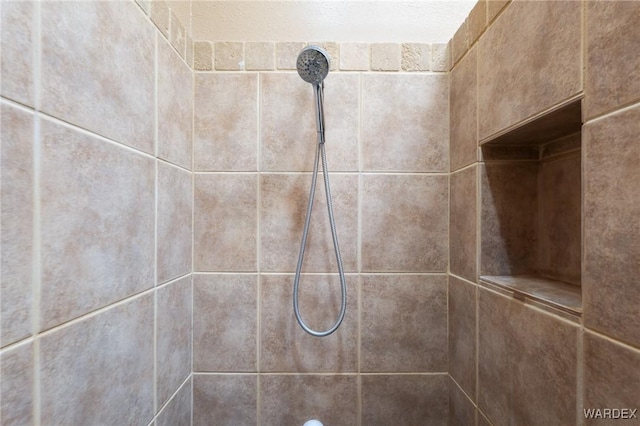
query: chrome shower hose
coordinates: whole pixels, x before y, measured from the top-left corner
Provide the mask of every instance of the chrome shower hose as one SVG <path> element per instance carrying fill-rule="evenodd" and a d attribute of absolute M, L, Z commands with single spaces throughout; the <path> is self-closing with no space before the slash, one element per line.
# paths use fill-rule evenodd
<path fill-rule="evenodd" d="M 331 196 L 324 141 L 324 131 L 319 131 L 315 157 L 313 174 L 302 239 L 294 281 L 294 293 L 293 298 L 294 310 L 297 321 L 304 331 L 311 335 L 318 337 L 324 337 L 329 335 L 336 331 L 339 327 L 344 318 L 346 310 L 346 285 L 342 262 L 338 242 Z M 339 314 L 333 326 L 325 331 L 316 331 L 307 326 L 301 316 L 298 301 L 300 276 L 303 263 L 315 193 L 319 160 L 320 156 L 322 160 L 323 175 L 329 220 L 340 280 L 341 290 L 341 306 Z M 319 101 L 322 102 L 321 94 Z"/>

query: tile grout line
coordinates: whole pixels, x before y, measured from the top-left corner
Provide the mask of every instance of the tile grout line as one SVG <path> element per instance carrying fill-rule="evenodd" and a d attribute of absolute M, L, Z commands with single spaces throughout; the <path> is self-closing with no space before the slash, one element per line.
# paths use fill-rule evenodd
<path fill-rule="evenodd" d="M 32 225 L 33 229 L 32 290 L 32 331 L 34 338 L 34 343 L 32 348 L 33 372 L 33 402 L 32 411 L 34 426 L 41 425 L 42 409 L 41 378 L 42 358 L 40 346 L 41 341 L 40 334 L 41 323 L 42 277 L 42 251 L 41 218 L 42 214 L 41 207 L 41 177 L 42 145 L 41 123 L 40 121 L 42 73 L 42 6 L 40 2 L 34 2 L 34 15 L 33 19 L 34 33 L 33 69 L 34 77 L 34 108 L 32 165 L 33 169 L 33 192 L 32 196 L 33 208 Z"/>
<path fill-rule="evenodd" d="M 194 381 L 194 340 L 195 292 L 195 260 L 196 256 L 195 249 L 195 161 L 194 149 L 195 131 L 195 118 L 196 114 L 195 109 L 196 74 L 194 69 L 191 69 L 191 92 L 190 96 L 191 104 L 191 136 L 190 145 L 191 167 L 190 173 L 191 181 L 191 192 L 190 196 L 191 200 L 191 292 L 190 343 L 190 372 L 191 380 L 190 417 L 190 424 L 193 425 L 194 402 L 194 392 L 195 388 Z M 195 68 L 195 55 L 193 58 Z"/>
<path fill-rule="evenodd" d="M 478 284 L 481 267 L 481 206 L 482 202 L 480 177 L 481 173 L 480 163 L 476 162 L 477 167 L 475 171 L 476 185 L 476 208 L 475 221 L 476 239 L 475 243 L 476 247 L 475 260 L 475 268 L 476 266 L 474 289 L 475 295 L 474 299 L 475 309 L 475 334 L 474 339 L 475 357 L 474 361 L 475 377 L 475 386 L 474 393 L 476 404 L 479 404 L 479 356 L 480 346 L 479 342 L 480 320 L 479 316 L 480 312 L 479 299 L 480 295 L 479 282 Z"/>
<path fill-rule="evenodd" d="M 256 150 L 256 175 L 257 179 L 256 190 L 256 247 L 256 308 L 256 359 L 255 363 L 256 377 L 256 424 L 260 425 L 262 414 L 262 398 L 260 390 L 261 386 L 261 356 L 260 356 L 262 341 L 261 335 L 262 323 L 262 300 L 261 296 L 262 290 L 261 267 L 261 205 L 262 201 L 261 196 L 261 184 L 262 180 L 261 171 L 261 156 L 262 136 L 261 132 L 262 122 L 262 104 L 260 95 L 262 88 L 262 73 L 258 71 L 256 88 L 257 116 L 256 141 L 257 145 Z"/>
<path fill-rule="evenodd" d="M 362 378 L 361 374 L 362 370 L 362 317 L 363 313 L 362 252 L 363 206 L 363 148 L 362 133 L 363 113 L 362 109 L 363 103 L 363 72 L 358 72 L 358 121 L 357 130 L 358 144 L 357 148 L 358 162 L 358 183 L 357 206 L 357 228 L 356 232 L 357 266 L 356 264 L 358 275 L 357 279 L 358 303 L 358 318 L 356 342 L 357 358 L 357 388 L 356 392 L 357 402 L 357 425 L 362 426 Z"/>
<path fill-rule="evenodd" d="M 153 114 L 154 130 L 154 152 L 155 156 L 154 163 L 154 251 L 153 294 L 153 394 L 153 409 L 154 417 L 158 412 L 158 358 L 157 353 L 158 347 L 157 343 L 158 337 L 158 298 L 157 294 L 158 278 L 158 231 L 159 223 L 158 219 L 159 213 L 159 169 L 158 165 L 159 143 L 159 107 L 158 103 L 159 71 L 159 36 L 157 31 L 154 38 L 154 110 Z"/>

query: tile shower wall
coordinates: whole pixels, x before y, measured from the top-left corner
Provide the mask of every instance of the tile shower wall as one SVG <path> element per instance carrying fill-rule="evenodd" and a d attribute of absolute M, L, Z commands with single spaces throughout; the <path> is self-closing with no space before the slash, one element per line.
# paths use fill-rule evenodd
<path fill-rule="evenodd" d="M 451 74 L 451 127 L 449 329 L 450 425 L 496 425 L 607 424 L 607 420 L 585 419 L 584 409 L 639 407 L 640 359 L 638 269 L 640 260 L 638 176 L 640 105 L 635 57 L 628 59 L 628 52 L 640 47 L 640 3 L 623 1 L 510 2 L 480 1 L 451 42 L 454 65 Z M 537 184 L 560 188 L 561 179 L 576 180 L 580 164 L 575 154 L 544 163 L 539 175 L 525 171 L 533 162 L 484 162 L 478 144 L 572 98 L 582 98 L 583 111 L 582 148 L 582 194 L 563 194 L 559 189 L 547 193 L 541 204 L 543 221 L 536 223 L 525 214 L 534 207 Z M 569 241 L 560 253 L 551 254 L 547 249 L 562 230 L 540 234 L 543 239 L 539 262 L 546 272 L 570 282 L 582 280 L 583 317 L 568 317 L 527 304 L 479 283 L 479 275 L 486 273 L 516 273 L 511 266 L 535 261 L 531 248 L 540 227 L 557 213 L 547 202 L 555 197 L 554 205 L 582 196 L 582 271 L 574 268 L 577 241 Z M 565 229 L 580 223 L 574 210 L 561 212 Z M 508 201 L 493 194 L 508 194 Z"/>
<path fill-rule="evenodd" d="M 325 101 L 327 153 L 336 222 L 347 282 L 347 314 L 339 330 L 323 339 L 308 336 L 296 323 L 292 307 L 292 288 L 313 165 L 316 136 L 313 91 L 295 72 L 295 58 L 303 43 L 195 41 L 194 185 L 194 425 L 227 424 L 298 425 L 313 417 L 334 425 L 413 423 L 429 419 L 430 424 L 447 424 L 448 411 L 447 346 L 448 170 L 448 80 L 440 46 L 354 43 L 322 43 L 332 56 L 334 70 L 326 78 Z M 333 323 L 340 305 L 339 283 L 322 186 L 318 184 L 302 278 L 300 303 L 303 316 L 313 328 L 326 329 Z"/>
<path fill-rule="evenodd" d="M 1 421 L 3 425 L 53 424 L 190 424 L 191 415 L 192 195 L 191 146 L 193 73 L 186 59 L 187 41 L 181 49 L 172 35 L 185 31 L 175 18 L 165 40 L 143 9 L 133 2 L 1 2 L 2 83 L 0 88 L 2 197 L 2 270 L 0 324 Z M 167 19 L 176 17 L 167 7 Z"/>

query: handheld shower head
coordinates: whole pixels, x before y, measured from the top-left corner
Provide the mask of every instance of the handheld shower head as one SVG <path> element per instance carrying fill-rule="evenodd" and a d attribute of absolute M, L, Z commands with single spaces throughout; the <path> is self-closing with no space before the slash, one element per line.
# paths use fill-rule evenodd
<path fill-rule="evenodd" d="M 297 72 L 304 81 L 312 84 L 314 89 L 316 109 L 316 115 L 317 129 L 320 139 L 320 143 L 324 144 L 324 123 L 323 100 L 323 81 L 328 74 L 330 66 L 330 61 L 328 53 L 318 46 L 311 45 L 302 49 L 297 58 Z"/>
<path fill-rule="evenodd" d="M 330 66 L 330 61 L 328 53 L 320 47 L 311 45 L 304 48 L 299 54 L 297 60 L 297 72 L 303 80 L 314 85 L 320 85 L 328 74 Z"/>

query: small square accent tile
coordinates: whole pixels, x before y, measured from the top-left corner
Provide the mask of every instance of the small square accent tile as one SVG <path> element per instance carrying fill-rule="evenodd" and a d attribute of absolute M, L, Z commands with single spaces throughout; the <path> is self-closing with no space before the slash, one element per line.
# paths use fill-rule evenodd
<path fill-rule="evenodd" d="M 275 42 L 247 42 L 245 46 L 245 66 L 246 70 L 273 70 L 275 67 Z"/>
<path fill-rule="evenodd" d="M 188 66 L 192 69 L 193 69 L 194 65 L 194 43 L 192 38 L 190 34 L 188 33 L 187 32 L 186 41 L 186 45 L 185 60 Z"/>
<path fill-rule="evenodd" d="M 312 42 L 308 45 L 314 45 L 319 47 L 326 51 L 329 56 L 330 60 L 330 70 L 333 71 L 340 69 L 339 64 L 339 53 L 340 45 L 336 42 Z"/>
<path fill-rule="evenodd" d="M 432 44 L 431 65 L 431 70 L 437 72 L 446 72 L 451 69 L 451 65 L 450 44 L 448 43 L 435 43 Z"/>
<path fill-rule="evenodd" d="M 374 71 L 399 71 L 401 68 L 401 45 L 397 43 L 373 43 L 371 46 L 371 69 Z"/>
<path fill-rule="evenodd" d="M 194 41 L 193 46 L 193 53 L 194 69 L 197 71 L 209 71 L 213 70 L 213 47 L 211 42 L 205 41 Z"/>
<path fill-rule="evenodd" d="M 467 50 L 469 46 L 468 18 L 459 28 L 454 35 L 452 42 L 452 56 L 454 64 L 458 62 L 462 57 Z"/>
<path fill-rule="evenodd" d="M 471 11 L 468 18 L 469 44 L 472 45 L 476 41 L 487 26 L 487 9 L 486 0 L 479 0 Z"/>
<path fill-rule="evenodd" d="M 297 57 L 300 51 L 305 46 L 305 42 L 277 42 L 276 45 L 276 65 L 277 69 L 282 70 L 296 70 L 296 65 Z"/>
<path fill-rule="evenodd" d="M 370 63 L 370 48 L 369 43 L 347 42 L 340 43 L 340 69 L 346 71 L 365 71 L 369 69 Z"/>
<path fill-rule="evenodd" d="M 151 0 L 150 11 L 150 15 L 151 19 L 160 31 L 164 35 L 165 39 L 169 37 L 170 17 L 170 10 L 168 4 L 163 0 Z"/>
<path fill-rule="evenodd" d="M 170 31 L 171 35 L 171 44 L 176 50 L 180 55 L 183 59 L 185 57 L 186 39 L 186 31 L 182 24 L 176 16 L 171 12 L 171 27 Z"/>
<path fill-rule="evenodd" d="M 432 49 L 430 44 L 422 43 L 404 43 L 402 46 L 402 70 L 407 71 L 429 71 L 431 68 L 431 51 Z"/>
<path fill-rule="evenodd" d="M 240 70 L 244 70 L 244 46 L 242 42 L 215 42 L 215 69 L 227 71 Z"/>

